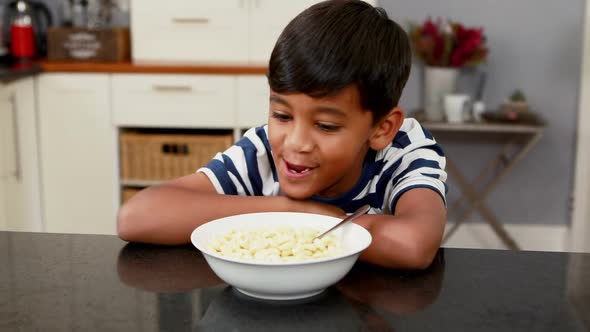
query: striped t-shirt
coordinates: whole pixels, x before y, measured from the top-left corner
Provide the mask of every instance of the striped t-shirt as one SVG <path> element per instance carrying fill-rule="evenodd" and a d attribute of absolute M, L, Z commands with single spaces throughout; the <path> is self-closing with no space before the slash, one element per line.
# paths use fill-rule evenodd
<path fill-rule="evenodd" d="M 408 190 L 421 187 L 431 189 L 438 193 L 445 202 L 446 187 L 445 156 L 440 146 L 436 142 L 430 132 L 424 128 L 415 119 L 407 118 L 391 144 L 383 150 L 375 151 L 370 149 L 365 158 L 361 176 L 353 188 L 340 196 L 328 198 L 311 196 L 311 200 L 327 203 L 341 208 L 348 214 L 365 204 L 372 206 L 371 213 L 394 214 L 396 204 L 401 195 Z M 280 196 L 280 187 L 268 138 L 267 125 L 249 129 L 238 142 L 224 152 L 218 154 L 204 167 L 196 170 L 207 175 L 219 194 L 251 196 Z"/>

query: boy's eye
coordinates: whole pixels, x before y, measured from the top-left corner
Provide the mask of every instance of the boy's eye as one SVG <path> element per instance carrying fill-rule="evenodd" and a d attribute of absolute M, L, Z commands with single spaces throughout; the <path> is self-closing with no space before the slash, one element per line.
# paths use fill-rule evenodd
<path fill-rule="evenodd" d="M 271 117 L 274 118 L 275 118 L 282 122 L 287 121 L 291 119 L 291 116 L 288 114 L 280 112 L 274 111 L 271 112 Z"/>
<path fill-rule="evenodd" d="M 340 126 L 331 124 L 323 123 L 317 123 L 316 126 L 321 130 L 327 132 L 334 132 L 340 129 L 342 127 Z"/>

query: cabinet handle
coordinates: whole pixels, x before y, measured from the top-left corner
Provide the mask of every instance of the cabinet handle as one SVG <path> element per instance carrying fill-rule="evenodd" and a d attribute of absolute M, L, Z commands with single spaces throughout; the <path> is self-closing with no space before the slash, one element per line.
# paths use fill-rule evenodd
<path fill-rule="evenodd" d="M 14 175 L 16 180 L 20 182 L 22 175 L 21 164 L 20 147 L 19 136 L 18 113 L 18 109 L 14 92 L 9 98 L 11 106 L 11 110 L 13 114 L 13 126 L 14 128 L 13 133 L 14 137 L 15 166 L 15 170 Z"/>
<path fill-rule="evenodd" d="M 180 24 L 207 24 L 209 23 L 209 19 L 207 18 L 193 17 L 195 18 L 186 17 L 188 18 L 174 18 L 172 19 L 173 23 Z"/>
<path fill-rule="evenodd" d="M 190 92 L 192 91 L 192 87 L 188 85 L 153 85 L 152 87 L 154 91 L 161 92 Z"/>

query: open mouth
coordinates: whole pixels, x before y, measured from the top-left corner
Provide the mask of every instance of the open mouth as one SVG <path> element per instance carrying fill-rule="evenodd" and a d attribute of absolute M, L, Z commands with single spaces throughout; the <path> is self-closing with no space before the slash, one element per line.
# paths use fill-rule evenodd
<path fill-rule="evenodd" d="M 286 161 L 285 162 L 286 168 L 289 174 L 303 175 L 308 173 L 314 168 L 308 166 L 293 164 Z"/>

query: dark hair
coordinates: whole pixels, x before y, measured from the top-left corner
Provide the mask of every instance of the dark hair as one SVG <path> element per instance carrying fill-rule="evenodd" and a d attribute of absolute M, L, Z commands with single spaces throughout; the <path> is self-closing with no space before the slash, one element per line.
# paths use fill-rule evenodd
<path fill-rule="evenodd" d="M 375 8 L 363 1 L 351 0 L 330 0 L 313 5 L 294 18 L 285 28 L 279 37 L 272 52 L 269 64 L 268 81 L 271 89 L 279 93 L 304 93 L 314 97 L 323 97 L 333 94 L 350 85 L 355 85 L 359 90 L 362 108 L 373 112 L 374 121 L 378 121 L 397 105 L 409 75 L 411 66 L 411 51 L 407 34 L 399 25 L 390 19 L 382 8 Z"/>

